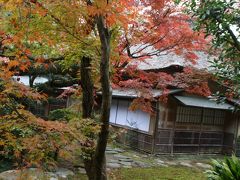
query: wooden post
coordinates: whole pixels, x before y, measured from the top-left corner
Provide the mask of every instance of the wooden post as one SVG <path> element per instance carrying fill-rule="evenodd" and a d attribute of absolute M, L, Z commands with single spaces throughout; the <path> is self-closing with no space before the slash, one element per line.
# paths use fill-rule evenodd
<path fill-rule="evenodd" d="M 158 133 L 158 125 L 160 116 L 158 115 L 160 115 L 159 108 L 159 101 L 157 101 L 156 104 L 156 116 L 154 130 L 153 134 L 152 147 L 152 154 L 156 153 L 155 152 L 155 148 L 156 140 Z"/>
<path fill-rule="evenodd" d="M 175 114 L 174 122 L 171 135 L 171 156 L 173 156 L 174 150 L 173 151 L 174 142 L 175 130 L 176 122 L 177 114 Z M 178 108 L 178 107 L 177 106 L 177 108 Z M 176 111 L 176 113 L 177 113 L 177 112 Z"/>
<path fill-rule="evenodd" d="M 237 147 L 238 133 L 239 127 L 239 118 L 238 114 L 235 113 L 233 116 L 236 117 L 236 126 L 235 130 L 234 145 L 233 149 L 234 147 L 234 152 L 236 155 Z"/>
<path fill-rule="evenodd" d="M 201 119 L 200 126 L 199 136 L 198 149 L 198 154 L 200 154 L 200 148 L 201 142 L 200 144 L 201 139 L 202 129 L 203 120 L 204 110 L 202 107 Z"/>

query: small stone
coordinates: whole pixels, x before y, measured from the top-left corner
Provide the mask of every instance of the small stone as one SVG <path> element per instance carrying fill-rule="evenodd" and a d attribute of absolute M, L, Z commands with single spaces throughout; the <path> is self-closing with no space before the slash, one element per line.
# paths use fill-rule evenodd
<path fill-rule="evenodd" d="M 137 161 L 133 163 L 138 167 L 145 168 L 150 167 L 150 165 L 146 163 L 140 161 Z"/>
<path fill-rule="evenodd" d="M 194 167 L 192 165 L 186 162 L 181 162 L 180 165 L 188 167 L 191 167 L 189 168 Z"/>
<path fill-rule="evenodd" d="M 110 150 L 110 151 L 114 149 L 110 147 L 106 147 L 106 151 Z"/>
<path fill-rule="evenodd" d="M 110 163 L 118 163 L 120 161 L 113 159 L 111 159 L 107 162 Z"/>
<path fill-rule="evenodd" d="M 86 174 L 86 170 L 83 168 L 78 168 L 79 172 L 82 174 Z"/>
<path fill-rule="evenodd" d="M 129 158 L 130 159 L 119 159 L 120 162 L 133 162 L 133 160 Z"/>
<path fill-rule="evenodd" d="M 106 168 L 106 171 L 109 172 L 112 170 L 110 168 Z"/>
<path fill-rule="evenodd" d="M 171 166 L 176 166 L 177 164 L 177 163 L 172 161 L 169 161 L 165 162 L 165 163 Z"/>
<path fill-rule="evenodd" d="M 157 159 L 156 162 L 160 164 L 164 164 L 165 162 L 159 159 Z"/>
<path fill-rule="evenodd" d="M 118 154 L 118 151 L 110 150 L 112 151 L 106 151 L 107 154 Z"/>
<path fill-rule="evenodd" d="M 55 173 L 56 175 L 62 178 L 67 178 L 67 176 L 72 175 L 73 175 L 75 174 L 71 171 L 67 169 L 61 168 L 57 169 L 57 171 Z"/>
<path fill-rule="evenodd" d="M 120 168 L 122 166 L 118 163 L 107 163 L 107 167 L 110 168 Z"/>
<path fill-rule="evenodd" d="M 49 178 L 50 176 L 50 180 L 58 180 L 58 179 L 57 175 L 52 172 L 46 172 L 46 174 Z"/>
<path fill-rule="evenodd" d="M 119 164 L 122 164 L 124 166 L 131 166 L 133 164 L 130 162 L 119 162 Z"/>
<path fill-rule="evenodd" d="M 197 166 L 202 168 L 205 169 L 211 169 L 211 166 L 209 164 L 201 163 L 196 163 Z"/>
<path fill-rule="evenodd" d="M 139 158 L 139 156 L 135 155 L 132 156 L 135 158 Z"/>
<path fill-rule="evenodd" d="M 115 151 L 119 153 L 125 152 L 125 150 L 118 148 L 107 147 L 106 150 L 107 151 Z"/>
<path fill-rule="evenodd" d="M 164 167 L 168 167 L 168 165 L 162 163 L 158 163 L 158 166 Z"/>
<path fill-rule="evenodd" d="M 125 152 L 125 150 L 118 148 L 113 149 L 119 153 Z"/>
<path fill-rule="evenodd" d="M 129 157 L 119 154 L 117 154 L 113 156 L 116 158 L 123 159 L 131 159 Z"/>

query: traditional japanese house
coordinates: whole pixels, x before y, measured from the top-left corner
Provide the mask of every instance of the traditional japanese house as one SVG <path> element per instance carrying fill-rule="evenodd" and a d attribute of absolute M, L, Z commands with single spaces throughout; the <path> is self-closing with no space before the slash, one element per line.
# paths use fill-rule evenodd
<path fill-rule="evenodd" d="M 138 97 L 138 93 L 133 90 L 125 89 L 123 90 L 113 90 L 113 96 L 110 117 L 110 122 L 113 127 L 121 129 L 124 128 L 126 131 L 120 135 L 118 141 L 134 148 L 151 153 L 159 154 L 166 153 L 212 153 L 216 154 L 225 153 L 230 153 L 234 151 L 236 138 L 239 136 L 240 132 L 238 131 L 239 121 L 239 115 L 233 112 L 234 106 L 229 103 L 223 103 L 219 104 L 216 102 L 207 98 L 197 96 L 189 95 L 179 90 L 170 90 L 168 103 L 156 102 L 152 102 L 156 113 L 152 114 L 149 114 L 140 110 L 134 111 L 129 110 L 129 107 L 133 99 Z M 161 91 L 159 91 L 155 96 L 161 95 Z"/>
<path fill-rule="evenodd" d="M 129 107 L 134 98 L 139 98 L 141 93 L 134 89 L 114 89 L 112 95 L 112 101 L 110 117 L 110 122 L 113 127 L 117 129 L 126 129 L 119 136 L 117 140 L 122 143 L 135 149 L 141 150 L 149 153 L 160 154 L 189 153 L 196 153 L 225 154 L 233 152 L 236 147 L 236 140 L 240 134 L 239 127 L 239 114 L 234 112 L 234 105 L 229 102 L 218 103 L 206 97 L 204 97 L 188 94 L 182 90 L 176 89 L 170 89 L 167 103 L 157 101 L 153 101 L 152 104 L 155 113 L 149 114 L 140 110 L 134 111 L 129 110 Z M 146 62 L 140 62 L 138 68 L 147 71 L 156 71 L 171 72 L 175 70 L 177 71 L 185 66 L 183 58 L 168 55 L 165 57 L 160 57 L 168 63 L 160 63 L 161 59 L 153 59 Z M 200 60 L 194 66 L 199 69 L 208 69 L 207 60 L 207 55 L 201 54 L 200 52 Z M 153 90 L 152 94 L 155 97 L 161 96 L 162 92 L 161 90 Z"/>

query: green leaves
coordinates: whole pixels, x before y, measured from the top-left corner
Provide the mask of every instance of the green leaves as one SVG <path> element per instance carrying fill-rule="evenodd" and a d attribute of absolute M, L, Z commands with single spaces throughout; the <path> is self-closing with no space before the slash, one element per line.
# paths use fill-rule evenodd
<path fill-rule="evenodd" d="M 217 160 L 213 160 L 212 163 L 212 169 L 207 171 L 206 172 L 207 176 L 209 180 L 239 180 L 240 178 L 240 161 L 237 157 L 233 155 L 233 156 L 229 158 L 225 158 L 223 161 Z"/>
<path fill-rule="evenodd" d="M 71 111 L 69 110 L 71 109 L 67 109 L 63 108 L 65 109 L 58 109 L 51 111 L 50 110 L 49 117 L 48 116 L 49 120 L 53 120 L 64 121 L 68 121 L 74 117 L 78 115 L 76 114 Z"/>
<path fill-rule="evenodd" d="M 187 3 L 188 8 L 188 12 L 193 15 L 196 20 L 194 23 L 195 27 L 194 26 L 195 30 L 202 31 L 206 32 L 206 37 L 210 37 L 212 40 L 212 50 L 219 56 L 212 62 L 212 66 L 215 70 L 215 74 L 220 83 L 225 85 L 229 87 L 227 94 L 228 97 L 233 98 L 233 96 L 238 99 L 240 95 L 240 84 L 239 86 L 240 78 L 240 63 L 239 65 L 240 57 L 240 26 L 239 19 L 240 15 L 239 2 L 232 0 L 227 1 L 223 0 L 209 0 L 201 1 L 201 3 L 197 3 L 197 1 L 193 0 L 189 3 Z"/>
<path fill-rule="evenodd" d="M 216 0 L 209 0 L 205 1 L 200 4 L 197 4 L 195 0 L 192 0 L 191 3 L 188 3 L 189 13 L 193 13 L 193 14 L 197 19 L 196 24 L 195 22 L 196 28 L 197 29 L 203 29 L 209 35 L 213 35 L 213 42 L 216 47 L 220 48 L 220 47 L 224 49 L 225 47 L 230 45 L 233 48 L 237 48 L 239 53 L 239 50 L 237 46 L 239 46 L 239 39 L 238 42 L 234 42 L 234 38 L 236 38 L 238 34 L 231 34 L 230 29 L 234 26 L 238 27 L 239 29 L 239 24 L 236 17 L 239 17 L 240 13 L 239 9 L 237 7 L 238 5 L 236 1 L 232 0 L 228 1 Z"/>

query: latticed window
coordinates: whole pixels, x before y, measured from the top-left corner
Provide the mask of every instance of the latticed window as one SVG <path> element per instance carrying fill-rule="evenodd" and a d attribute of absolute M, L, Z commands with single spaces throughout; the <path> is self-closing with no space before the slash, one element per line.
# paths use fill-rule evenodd
<path fill-rule="evenodd" d="M 215 110 L 213 109 L 204 109 L 203 112 L 203 124 L 210 124 L 208 125 L 214 124 L 215 114 Z"/>
<path fill-rule="evenodd" d="M 203 124 L 210 125 L 223 125 L 226 115 L 226 111 L 223 110 L 202 108 L 189 107 L 179 106 L 177 109 L 177 115 L 176 122 L 189 123 L 196 123 L 198 124 L 202 122 Z"/>
<path fill-rule="evenodd" d="M 223 125 L 224 123 L 225 118 L 226 114 L 226 112 L 222 110 L 212 109 L 204 109 L 203 114 L 203 124 L 216 125 Z"/>
<path fill-rule="evenodd" d="M 194 123 L 200 123 L 201 121 L 201 116 L 202 110 L 200 108 L 186 107 L 181 106 L 177 108 L 177 117 L 176 122 Z"/>

